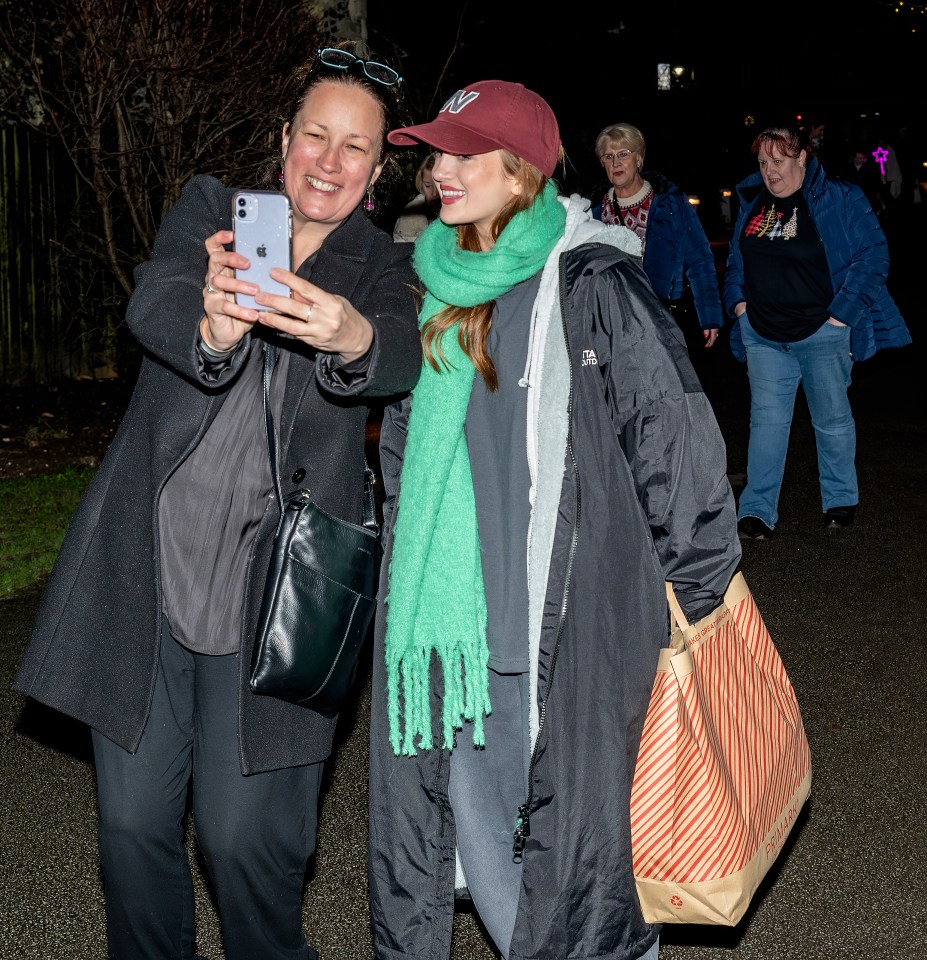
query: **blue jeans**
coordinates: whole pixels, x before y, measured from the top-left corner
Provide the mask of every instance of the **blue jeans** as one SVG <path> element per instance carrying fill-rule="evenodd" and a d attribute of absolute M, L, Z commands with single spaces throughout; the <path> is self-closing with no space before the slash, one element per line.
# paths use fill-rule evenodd
<path fill-rule="evenodd" d="M 826 323 L 809 338 L 789 343 L 778 343 L 764 339 L 751 328 L 746 313 L 738 320 L 746 352 L 751 396 L 750 429 L 748 449 L 747 483 L 738 504 L 738 519 L 754 515 L 772 529 L 778 520 L 778 501 L 782 482 L 797 388 L 802 384 L 815 432 L 822 511 L 837 506 L 849 506 L 858 504 L 858 488 L 855 464 L 856 432 L 848 395 L 853 361 L 850 351 L 850 328 Z"/>

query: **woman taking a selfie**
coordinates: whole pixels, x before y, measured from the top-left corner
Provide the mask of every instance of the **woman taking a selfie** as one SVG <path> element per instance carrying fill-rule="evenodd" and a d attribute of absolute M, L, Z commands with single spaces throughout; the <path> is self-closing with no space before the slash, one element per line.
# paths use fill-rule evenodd
<path fill-rule="evenodd" d="M 403 146 L 422 142 L 438 150 L 433 175 L 441 197 L 441 216 L 416 240 L 414 264 L 426 291 L 420 322 L 426 361 L 411 398 L 389 406 L 381 433 L 387 556 L 375 639 L 370 766 L 370 891 L 375 956 L 380 960 L 448 960 L 455 898 L 470 898 L 499 955 L 507 958 L 627 960 L 656 957 L 658 929 L 642 920 L 632 876 L 629 811 L 634 764 L 661 646 L 668 642 L 667 579 L 693 623 L 719 604 L 740 557 L 723 440 L 688 358 L 681 332 L 655 295 L 639 260 L 640 242 L 630 230 L 593 221 L 587 200 L 559 197 L 551 178 L 562 152 L 557 121 L 547 102 L 520 84 L 490 80 L 457 91 L 433 122 L 391 131 L 388 139 Z"/>
<path fill-rule="evenodd" d="M 182 829 L 190 780 L 196 837 L 216 893 L 226 958 L 317 958 L 301 932 L 305 871 L 315 844 L 318 795 L 323 765 L 331 750 L 336 719 L 249 690 L 249 672 L 258 611 L 280 509 L 273 492 L 262 406 L 263 352 L 269 339 L 279 348 L 269 394 L 277 425 L 281 477 L 311 488 L 316 503 L 336 516 L 359 524 L 362 513 L 365 427 L 370 399 L 401 394 L 413 386 L 421 368 L 409 250 L 371 223 L 361 208 L 389 160 L 386 130 L 403 119 L 400 76 L 391 68 L 340 49 L 322 50 L 293 80 L 291 104 L 281 131 L 278 180 L 292 207 L 292 271 L 273 269 L 289 296 L 271 296 L 235 276 L 249 261 L 232 251 L 232 190 L 208 175 L 193 177 L 161 226 L 150 259 L 139 267 L 126 320 L 145 352 L 139 378 L 124 420 L 72 523 L 46 590 L 16 683 L 17 690 L 91 725 L 99 800 L 99 844 L 105 888 L 109 955 L 114 960 L 169 960 L 194 956 L 193 888 Z M 256 295 L 258 311 L 235 303 L 240 294 Z"/>

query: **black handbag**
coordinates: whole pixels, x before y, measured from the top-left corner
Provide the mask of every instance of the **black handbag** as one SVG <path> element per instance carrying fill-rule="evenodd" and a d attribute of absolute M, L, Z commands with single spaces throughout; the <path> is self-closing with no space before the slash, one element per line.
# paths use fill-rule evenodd
<path fill-rule="evenodd" d="M 297 489 L 282 499 L 279 474 L 276 435 L 269 395 L 270 380 L 276 358 L 276 347 L 268 342 L 265 348 L 263 383 L 265 425 L 275 491 L 282 508 L 265 585 L 251 667 L 250 686 L 253 693 L 271 696 L 332 716 L 337 713 L 354 684 L 359 658 L 375 608 L 381 553 L 373 490 L 374 475 L 365 461 L 364 523 L 361 527 L 328 514 L 313 501 L 310 489 Z"/>

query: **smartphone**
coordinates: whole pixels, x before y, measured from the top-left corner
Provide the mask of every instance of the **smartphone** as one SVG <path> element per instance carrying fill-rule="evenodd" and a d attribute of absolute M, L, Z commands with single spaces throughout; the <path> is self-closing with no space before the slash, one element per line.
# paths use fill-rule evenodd
<path fill-rule="evenodd" d="M 277 191 L 241 190 L 235 192 L 232 199 L 232 210 L 234 237 L 234 250 L 249 258 L 250 268 L 236 271 L 236 277 L 257 284 L 262 292 L 290 296 L 290 288 L 270 278 L 270 270 L 276 266 L 292 271 L 292 214 L 289 200 L 286 194 Z M 253 296 L 237 293 L 236 302 L 243 306 L 265 312 L 274 312 L 267 306 L 256 303 Z"/>

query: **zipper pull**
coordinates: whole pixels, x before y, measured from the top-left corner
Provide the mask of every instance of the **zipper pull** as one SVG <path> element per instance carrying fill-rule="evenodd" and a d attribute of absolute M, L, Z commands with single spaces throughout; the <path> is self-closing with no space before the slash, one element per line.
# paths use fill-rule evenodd
<path fill-rule="evenodd" d="M 527 837 L 530 836 L 530 821 L 528 804 L 526 803 L 518 807 L 518 814 L 514 832 L 513 855 L 513 862 L 517 863 L 521 863 L 523 859 L 523 851 L 525 847 Z"/>

